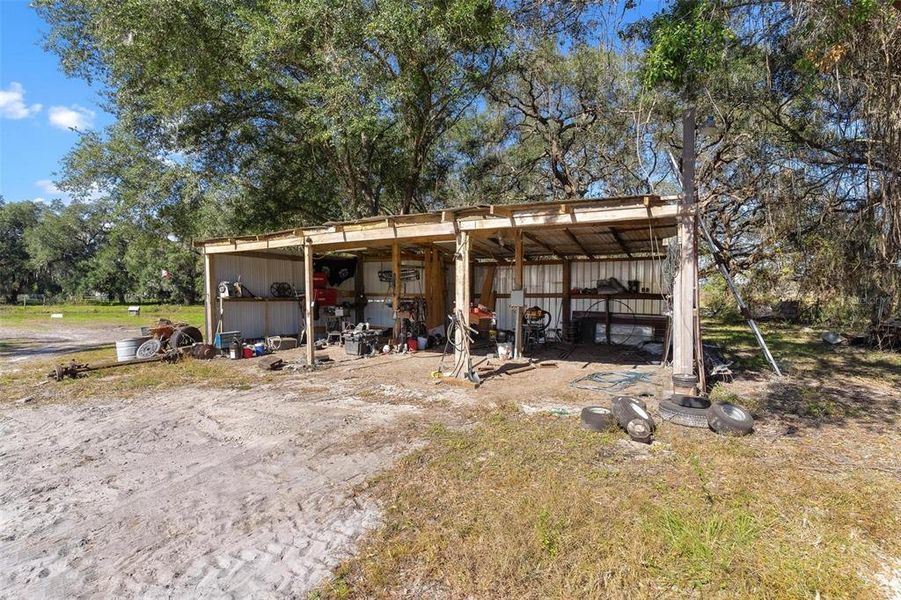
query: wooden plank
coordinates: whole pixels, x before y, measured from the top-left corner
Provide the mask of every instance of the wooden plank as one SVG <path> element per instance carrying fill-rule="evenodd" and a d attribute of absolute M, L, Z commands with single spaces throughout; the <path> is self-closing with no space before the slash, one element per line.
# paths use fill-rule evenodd
<path fill-rule="evenodd" d="M 455 312 L 462 312 L 464 324 L 468 328 L 470 321 L 470 252 L 471 242 L 469 233 L 461 231 L 457 236 L 457 251 L 455 255 Z M 471 359 L 464 346 L 464 336 L 469 334 L 458 327 L 455 333 L 455 365 L 462 365 L 460 372 L 461 377 L 468 375 L 471 369 Z"/>
<path fill-rule="evenodd" d="M 495 309 L 493 286 L 496 269 L 495 265 L 489 265 L 484 267 L 483 280 L 480 295 L 479 293 L 480 303 L 484 305 L 491 310 Z"/>
<path fill-rule="evenodd" d="M 392 260 L 393 288 L 392 309 L 395 315 L 394 324 L 394 338 L 396 342 L 400 336 L 401 324 L 401 319 L 398 318 L 398 308 L 400 303 L 402 282 L 401 279 L 401 267 L 400 248 L 399 243 L 395 240 L 392 244 Z"/>
<path fill-rule="evenodd" d="M 694 288 L 697 283 L 697 267 L 694 232 L 695 228 L 694 216 L 695 200 L 694 196 L 695 140 L 694 108 L 687 108 L 683 114 L 683 137 L 682 174 L 683 194 L 679 206 L 678 222 L 679 254 L 679 268 L 675 276 L 673 295 L 673 375 L 694 375 Z"/>
<path fill-rule="evenodd" d="M 313 262 L 313 245 L 307 241 L 304 247 L 304 269 L 305 293 L 304 300 L 306 333 L 305 356 L 308 365 L 313 365 L 315 358 L 315 336 L 314 309 Z"/>
<path fill-rule="evenodd" d="M 617 243 L 617 244 L 628 257 L 631 258 L 632 254 L 621 236 L 615 228 L 611 228 L 609 232 Z"/>
<path fill-rule="evenodd" d="M 563 253 L 538 238 L 534 235 L 526 231 L 522 231 L 521 236 L 542 247 L 549 251 L 552 254 L 562 259 L 565 253 Z"/>
<path fill-rule="evenodd" d="M 397 239 L 412 243 L 424 243 L 442 240 L 447 241 L 455 240 L 456 231 L 481 232 L 508 230 L 525 227 L 535 228 L 550 227 L 562 228 L 614 223 L 644 224 L 648 219 L 659 221 L 662 227 L 677 216 L 678 210 L 675 205 L 653 202 L 646 207 L 640 198 L 613 203 L 572 204 L 572 212 L 559 213 L 558 204 L 548 203 L 546 207 L 523 209 L 515 208 L 509 217 L 491 215 L 486 210 L 481 218 L 462 218 L 465 213 L 460 213 L 451 221 L 441 222 L 438 214 L 435 222 L 415 222 L 398 217 L 388 224 L 382 219 L 364 227 L 322 227 L 305 230 L 299 235 L 291 232 L 279 233 L 278 237 L 258 236 L 265 239 L 250 238 L 208 241 L 202 244 L 207 253 L 231 253 L 303 246 L 307 237 L 320 252 L 371 248 Z"/>
<path fill-rule="evenodd" d="M 204 302 L 205 328 L 205 341 L 210 344 L 213 343 L 218 323 L 216 322 L 218 318 L 217 309 L 217 298 L 218 282 L 216 279 L 214 256 L 204 253 L 204 260 L 205 281 Z"/>
<path fill-rule="evenodd" d="M 577 247 L 579 247 L 585 257 L 593 258 L 593 254 L 586 249 L 586 248 L 576 235 L 572 233 L 570 229 L 564 227 L 564 232 Z"/>
<path fill-rule="evenodd" d="M 562 266 L 562 301 L 561 306 L 562 320 L 564 331 L 571 321 L 571 261 L 564 259 Z"/>
<path fill-rule="evenodd" d="M 356 304 L 358 298 L 360 298 L 362 294 L 365 294 L 364 261 L 358 258 L 354 278 L 354 303 Z M 356 306 L 354 310 L 355 323 L 360 323 L 365 321 L 365 307 L 361 306 Z"/>
<path fill-rule="evenodd" d="M 523 289 L 524 281 L 523 248 L 523 238 L 522 231 L 518 229 L 514 231 L 514 249 L 515 253 L 514 272 L 514 282 L 513 289 L 518 290 Z M 515 319 L 514 358 L 518 359 L 522 357 L 523 343 L 523 307 L 516 307 L 514 319 Z"/>

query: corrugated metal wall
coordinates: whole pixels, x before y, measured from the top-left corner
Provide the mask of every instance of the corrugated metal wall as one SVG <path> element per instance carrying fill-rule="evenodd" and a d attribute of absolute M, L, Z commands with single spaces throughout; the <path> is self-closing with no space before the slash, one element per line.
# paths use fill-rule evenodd
<path fill-rule="evenodd" d="M 571 263 L 571 288 L 593 288 L 599 279 L 615 277 L 625 286 L 628 280 L 639 280 L 642 288 L 648 288 L 650 293 L 661 293 L 660 260 L 628 260 L 624 261 L 575 261 Z M 524 286 L 527 293 L 562 293 L 562 264 L 526 265 L 524 269 Z M 665 306 L 664 300 L 617 300 L 611 303 L 611 312 L 656 315 L 664 314 Z M 551 328 L 560 328 L 562 324 L 562 298 L 527 298 L 527 305 L 536 305 L 552 314 Z M 513 266 L 498 266 L 495 271 L 494 288 L 497 294 L 509 294 L 513 285 Z M 503 298 L 497 300 L 496 309 L 499 328 L 511 330 L 515 327 L 514 311 L 508 307 L 508 299 Z M 603 300 L 572 298 L 572 311 L 603 310 Z M 476 294 L 481 290 L 484 275 L 484 267 L 476 266 L 472 274 Z"/>
<path fill-rule="evenodd" d="M 246 338 L 298 333 L 302 323 L 302 305 L 298 302 L 289 300 L 262 302 L 225 302 L 223 330 L 241 330 Z M 284 281 L 304 290 L 303 262 L 221 254 L 215 258 L 216 281 L 242 281 L 250 291 L 259 296 L 268 296 L 271 283 Z M 615 277 L 625 285 L 628 280 L 637 280 L 652 293 L 661 293 L 661 262 L 653 260 L 629 260 L 625 261 L 573 261 L 571 269 L 571 287 L 576 288 L 594 287 L 599 279 Z M 385 305 L 384 300 L 389 294 L 389 285 L 378 280 L 379 270 L 391 270 L 390 261 L 363 263 L 364 286 L 369 302 L 364 311 L 364 317 L 374 327 L 389 327 L 393 325 L 393 310 Z M 526 293 L 560 293 L 562 289 L 562 264 L 526 265 L 524 269 Z M 663 314 L 666 305 L 663 300 L 618 300 L 611 305 L 613 312 L 657 315 Z M 536 305 L 552 314 L 552 328 L 560 328 L 562 319 L 562 300 L 558 298 L 527 298 L 529 306 Z M 513 282 L 513 266 L 498 266 L 495 273 L 494 288 L 498 294 L 510 294 Z M 502 329 L 514 329 L 514 313 L 508 306 L 508 300 L 504 298 L 497 301 L 498 326 Z M 572 311 L 603 310 L 603 304 L 593 299 L 573 298 Z M 485 267 L 475 266 L 473 270 L 473 282 L 476 293 L 481 289 Z M 453 304 L 453 266 L 448 266 L 448 308 Z M 407 283 L 407 293 L 420 295 L 423 291 L 421 279 Z M 353 292 L 353 278 L 342 282 L 338 290 Z M 403 261 L 402 266 L 422 267 L 422 261 Z"/>
<path fill-rule="evenodd" d="M 224 300 L 222 326 L 224 331 L 239 330 L 245 338 L 260 338 L 269 335 L 296 335 L 301 329 L 303 305 L 294 299 L 261 302 Z M 240 280 L 250 292 L 259 297 L 268 297 L 270 285 L 275 282 L 288 282 L 301 291 L 304 286 L 304 265 L 302 261 L 281 260 L 226 254 L 218 254 L 214 260 L 214 269 L 217 282 L 226 281 L 234 282 Z M 218 313 L 218 305 L 213 313 Z"/>
<path fill-rule="evenodd" d="M 364 310 L 364 318 L 373 327 L 392 327 L 394 323 L 394 311 L 385 304 L 385 299 L 389 297 L 389 284 L 379 280 L 378 275 L 379 270 L 391 270 L 392 266 L 390 261 L 364 263 L 364 289 L 369 302 Z M 422 272 L 423 262 L 403 260 L 401 264 L 402 267 L 419 267 L 420 279 L 416 281 L 406 282 L 406 292 L 412 295 L 421 295 L 423 291 Z"/>

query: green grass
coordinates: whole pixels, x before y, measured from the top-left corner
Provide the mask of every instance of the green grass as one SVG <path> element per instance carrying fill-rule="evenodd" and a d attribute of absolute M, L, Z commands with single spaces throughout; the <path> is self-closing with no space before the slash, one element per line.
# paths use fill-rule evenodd
<path fill-rule="evenodd" d="M 183 386 L 196 386 L 241 389 L 249 389 L 254 385 L 270 381 L 272 376 L 266 373 L 236 369 L 233 362 L 225 360 L 202 361 L 186 357 L 174 364 L 162 363 L 151 363 L 119 367 L 86 373 L 77 378 L 68 378 L 62 381 L 49 380 L 47 376 L 57 364 L 67 364 L 71 361 L 94 365 L 115 360 L 115 350 L 113 346 L 60 355 L 52 359 L 28 361 L 21 371 L 0 373 L 0 388 L 4 392 L 0 402 L 13 401 L 30 396 L 35 403 L 68 403 L 90 398 L 129 398 L 148 392 L 173 390 Z"/>
<path fill-rule="evenodd" d="M 58 304 L 40 306 L 0 305 L 0 325 L 17 327 L 48 326 L 56 324 L 141 326 L 150 324 L 161 318 L 167 318 L 173 321 L 181 321 L 196 325 L 203 324 L 203 305 L 190 306 L 150 304 L 141 306 L 141 313 L 138 317 L 129 315 L 127 309 L 130 304 Z M 52 313 L 63 313 L 63 318 L 59 320 L 49 318 Z"/>
<path fill-rule="evenodd" d="M 891 383 L 901 386 L 901 353 L 881 352 L 863 347 L 842 346 L 835 348 L 828 347 L 821 339 L 822 331 L 784 324 L 764 324 L 760 326 L 767 345 L 783 372 L 795 375 L 830 375 L 836 372 L 877 379 L 887 379 Z M 706 319 L 702 326 L 704 343 L 713 343 L 725 349 L 728 358 L 736 360 L 738 370 L 768 372 L 770 368 L 763 355 L 750 328 L 744 323 L 728 324 Z"/>
<path fill-rule="evenodd" d="M 889 474 L 820 472 L 795 468 L 818 463 L 815 452 L 797 454 L 796 461 L 775 466 L 767 460 L 769 442 L 752 438 L 729 439 L 664 424 L 658 434 L 668 445 L 637 453 L 616 434 L 596 434 L 580 429 L 575 418 L 525 417 L 512 408 L 493 413 L 477 428 L 459 432 L 436 427 L 429 447 L 407 458 L 374 484 L 385 508 L 385 524 L 315 597 L 337 598 L 429 597 L 524 598 L 711 598 L 878 597 L 879 592 L 867 574 L 878 568 L 878 556 L 897 556 L 901 548 L 901 520 L 886 499 L 900 497 L 901 483 Z"/>

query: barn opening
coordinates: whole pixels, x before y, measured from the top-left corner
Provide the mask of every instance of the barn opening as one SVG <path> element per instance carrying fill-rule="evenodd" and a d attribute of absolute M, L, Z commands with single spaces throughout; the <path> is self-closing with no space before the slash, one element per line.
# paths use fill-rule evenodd
<path fill-rule="evenodd" d="M 205 258 L 206 333 L 209 340 L 223 332 L 239 332 L 245 340 L 288 335 L 303 341 L 307 363 L 313 364 L 319 343 L 343 343 L 341 332 L 367 327 L 373 332 L 364 347 L 350 346 L 349 353 L 380 351 L 384 345 L 416 347 L 433 342 L 432 351 L 453 350 L 457 377 L 469 377 L 473 356 L 509 352 L 515 360 L 539 355 L 552 347 L 577 347 L 580 357 L 593 352 L 615 360 L 617 348 L 656 344 L 667 350 L 672 343 L 675 370 L 693 355 L 696 273 L 679 269 L 679 226 L 690 219 L 680 197 L 641 196 L 508 205 L 473 206 L 418 214 L 370 218 L 250 236 L 199 241 Z M 682 270 L 693 279 L 685 286 L 671 280 L 674 263 L 677 281 Z M 683 372 L 693 372 L 689 361 Z"/>

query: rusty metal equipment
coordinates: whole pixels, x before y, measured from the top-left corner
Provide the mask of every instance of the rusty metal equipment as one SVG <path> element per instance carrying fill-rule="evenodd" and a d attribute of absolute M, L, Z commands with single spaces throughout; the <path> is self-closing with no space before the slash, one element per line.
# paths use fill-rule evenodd
<path fill-rule="evenodd" d="M 161 352 L 166 352 L 203 343 L 203 337 L 198 328 L 191 326 L 186 323 L 174 323 L 167 319 L 159 319 L 154 327 L 149 328 L 148 333 L 154 337 L 139 347 L 136 353 L 137 358 L 150 358 Z"/>
<path fill-rule="evenodd" d="M 174 363 L 181 359 L 181 353 L 177 350 L 170 350 L 165 353 L 148 358 L 130 360 L 121 362 L 111 361 L 96 364 L 92 365 L 87 363 L 77 363 L 73 360 L 68 365 L 64 364 L 58 364 L 47 376 L 60 382 L 67 377 L 74 378 L 78 377 L 83 373 L 111 368 L 133 365 L 160 362 Z"/>

